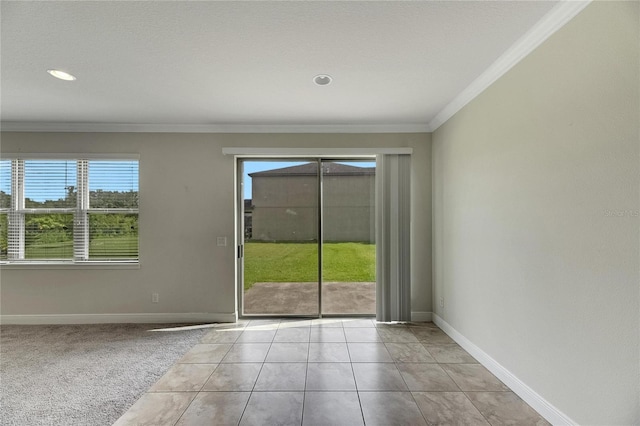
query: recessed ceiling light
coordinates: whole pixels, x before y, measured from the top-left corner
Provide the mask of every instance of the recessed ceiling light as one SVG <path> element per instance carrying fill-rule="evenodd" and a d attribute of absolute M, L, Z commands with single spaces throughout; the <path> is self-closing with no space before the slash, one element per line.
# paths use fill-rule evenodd
<path fill-rule="evenodd" d="M 316 85 L 323 86 L 329 85 L 332 81 L 332 77 L 328 75 L 324 74 L 319 74 L 314 77 L 313 80 Z"/>
<path fill-rule="evenodd" d="M 60 70 L 52 69 L 48 69 L 47 72 L 54 77 L 55 77 L 62 80 L 68 81 L 72 81 L 76 80 L 76 77 L 66 72 Z"/>

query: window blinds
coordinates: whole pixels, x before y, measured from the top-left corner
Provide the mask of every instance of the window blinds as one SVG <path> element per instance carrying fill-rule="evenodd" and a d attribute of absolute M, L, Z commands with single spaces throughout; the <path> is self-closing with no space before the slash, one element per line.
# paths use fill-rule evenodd
<path fill-rule="evenodd" d="M 410 232 L 411 225 L 410 208 L 410 155 L 385 154 L 378 156 L 377 162 L 376 185 L 377 198 L 376 209 L 377 272 L 376 293 L 376 319 L 383 322 L 396 321 L 411 321 Z"/>
<path fill-rule="evenodd" d="M 90 160 L 88 164 L 88 224 L 89 246 L 88 254 L 90 259 L 115 259 L 122 258 L 129 259 L 138 258 L 138 161 L 106 161 Z"/>
<path fill-rule="evenodd" d="M 8 247 L 8 217 L 11 206 L 11 188 L 12 184 L 11 175 L 11 160 L 0 160 L 0 261 L 7 259 Z"/>
<path fill-rule="evenodd" d="M 86 261 L 90 260 L 109 261 L 129 261 L 138 259 L 138 160 L 34 159 L 2 159 L 0 165 L 0 261 Z"/>

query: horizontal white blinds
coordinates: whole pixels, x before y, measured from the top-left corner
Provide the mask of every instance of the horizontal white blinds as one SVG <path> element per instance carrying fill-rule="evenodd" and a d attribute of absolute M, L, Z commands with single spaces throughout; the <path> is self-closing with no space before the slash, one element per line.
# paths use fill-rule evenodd
<path fill-rule="evenodd" d="M 34 159 L 2 159 L 0 165 L 0 260 L 19 261 L 47 260 L 82 261 L 91 260 L 110 261 L 138 260 L 138 160 Z"/>
<path fill-rule="evenodd" d="M 76 161 L 72 160 L 24 160 L 24 208 L 68 208 L 75 209 L 77 202 Z"/>
<path fill-rule="evenodd" d="M 138 161 L 127 160 L 121 161 L 88 160 L 88 201 L 89 259 L 132 259 L 138 257 Z"/>
<path fill-rule="evenodd" d="M 0 211 L 11 208 L 11 160 L 0 160 Z"/>
<path fill-rule="evenodd" d="M 136 259 L 138 256 L 138 214 L 110 214 L 90 213 L 88 218 L 89 236 L 89 259 Z"/>
<path fill-rule="evenodd" d="M 0 162 L 0 261 L 7 259 L 8 247 L 8 225 L 9 213 L 11 206 L 12 180 L 11 177 L 11 161 L 3 159 Z"/>
<path fill-rule="evenodd" d="M 138 161 L 113 161 L 89 160 L 88 174 L 89 190 L 89 208 L 129 208 L 138 209 Z"/>

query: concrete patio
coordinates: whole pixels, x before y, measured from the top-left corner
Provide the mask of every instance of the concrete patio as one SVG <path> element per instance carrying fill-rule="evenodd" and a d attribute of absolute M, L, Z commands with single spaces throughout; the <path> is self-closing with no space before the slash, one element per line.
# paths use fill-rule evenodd
<path fill-rule="evenodd" d="M 318 315 L 318 282 L 263 282 L 254 284 L 244 295 L 244 314 L 275 314 Z M 375 314 L 375 282 L 324 282 L 323 286 L 322 301 L 322 314 Z"/>

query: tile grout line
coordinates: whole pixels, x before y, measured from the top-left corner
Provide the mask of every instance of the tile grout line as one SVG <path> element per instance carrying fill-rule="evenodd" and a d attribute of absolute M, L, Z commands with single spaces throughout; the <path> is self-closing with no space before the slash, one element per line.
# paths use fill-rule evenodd
<path fill-rule="evenodd" d="M 428 348 L 426 347 L 424 342 L 421 342 L 423 346 L 429 352 L 436 362 L 438 366 L 442 369 L 465 397 L 476 409 L 485 421 L 490 425 L 492 424 L 489 421 L 476 405 L 473 402 L 468 396 L 466 392 L 461 389 L 460 386 L 453 378 L 446 369 L 442 368 L 441 364 L 448 364 L 446 363 L 442 363 L 438 362 L 434 355 L 430 352 Z M 438 346 L 437 345 L 432 346 Z"/>
<path fill-rule="evenodd" d="M 384 345 L 382 346 L 389 355 L 396 369 L 400 375 L 407 389 L 411 394 L 412 400 L 419 410 L 426 424 L 430 424 L 425 414 L 418 404 L 414 394 L 417 392 L 438 393 L 447 393 L 452 392 L 464 394 L 464 400 L 471 403 L 481 417 L 489 424 L 491 424 L 485 415 L 469 396 L 469 394 L 478 393 L 484 393 L 501 394 L 514 393 L 507 385 L 505 390 L 494 390 L 490 391 L 481 389 L 477 390 L 464 391 L 451 374 L 442 367 L 450 365 L 452 366 L 463 365 L 478 365 L 478 362 L 439 362 L 429 350 L 427 346 L 430 342 L 429 340 L 425 341 L 418 339 L 418 342 L 421 346 L 433 359 L 434 363 L 425 363 L 417 361 L 414 363 L 406 363 L 394 358 L 389 350 L 389 345 L 395 343 L 407 345 L 414 342 L 407 342 L 402 340 L 402 336 L 397 336 L 401 341 L 394 342 L 396 336 L 394 335 L 392 329 L 386 329 L 387 341 L 382 336 L 379 328 L 375 327 L 376 331 L 375 335 L 381 340 L 378 341 Z M 437 365 L 454 384 L 457 390 L 423 391 L 414 391 L 410 390 L 406 380 L 399 368 L 400 364 L 417 364 L 424 364 Z M 221 365 L 223 360 L 229 353 L 235 345 L 243 342 L 238 343 L 239 335 L 234 340 L 210 374 L 207 376 L 199 390 L 189 391 L 183 391 L 195 394 L 178 416 L 173 425 L 177 425 L 184 417 L 186 412 L 192 407 L 194 402 L 203 392 L 208 393 L 203 390 L 206 384 Z M 341 322 L 341 327 L 331 327 L 331 329 L 341 329 L 344 339 L 344 343 L 347 350 L 349 366 L 352 368 L 352 376 L 354 383 L 362 420 L 364 422 L 364 410 L 360 394 L 367 391 L 358 388 L 354 366 L 358 363 L 354 363 L 349 343 L 378 343 L 376 342 L 349 342 L 345 331 L 344 322 Z M 269 344 L 254 382 L 248 397 L 238 421 L 239 424 L 247 411 L 248 405 L 251 398 L 256 392 L 255 387 L 267 361 L 268 356 L 273 347 L 278 331 L 283 324 L 281 321 L 277 323 L 276 330 L 269 342 Z M 311 333 L 314 327 L 311 323 L 308 327 L 303 327 L 309 329 L 308 338 L 301 343 L 307 343 L 308 347 L 307 349 L 306 366 L 303 389 L 302 412 L 300 420 L 301 426 L 304 422 L 304 412 L 307 392 L 313 392 L 307 390 L 310 361 L 310 346 L 312 338 Z M 174 365 L 187 365 L 208 364 L 207 362 L 185 363 L 181 363 L 179 359 Z M 437 343 L 437 342 L 430 346 L 455 346 L 455 343 L 451 344 Z M 399 392 L 396 391 L 380 389 L 380 390 L 369 392 Z M 318 392 L 338 392 L 338 390 L 326 389 Z M 179 391 L 163 391 L 153 393 L 170 393 Z M 412 328 L 409 328 L 413 336 L 417 337 Z M 357 333 L 351 337 L 358 340 Z M 423 337 L 429 338 L 431 334 L 427 333 Z M 331 342 L 316 342 L 321 346 L 325 343 Z M 336 363 L 340 361 L 328 361 L 329 364 Z M 249 323 L 240 334 L 247 330 Z M 278 391 L 269 390 L 267 393 L 273 393 Z M 321 331 L 324 327 L 316 327 Z M 205 344 L 200 342 L 193 345 Z M 451 361 L 452 358 L 443 357 Z M 220 390 L 216 390 L 216 392 L 225 392 Z M 259 343 L 257 342 L 244 342 L 247 343 Z M 531 407 L 525 402 L 525 406 Z M 359 327 L 365 329 L 370 327 Z M 304 328 L 302 327 L 291 327 L 294 328 Z M 539 415 L 536 410 L 532 410 Z M 379 363 L 374 360 L 373 363 Z M 147 394 L 152 392 L 146 391 Z"/>
<path fill-rule="evenodd" d="M 238 425 L 240 424 L 245 414 L 248 407 L 250 401 L 254 393 L 254 391 L 263 368 L 266 361 L 266 357 L 267 357 L 272 345 L 274 339 L 280 324 L 278 322 L 278 328 L 276 328 L 276 332 L 272 340 L 263 360 L 259 371 L 256 377 L 255 381 L 251 390 L 249 393 L 249 398 L 247 398 L 247 401 L 240 417 L 238 421 Z M 243 331 L 244 332 L 250 323 L 248 323 Z M 237 337 L 236 342 L 237 340 L 240 336 Z"/>
<path fill-rule="evenodd" d="M 253 392 L 251 391 L 249 393 L 249 397 L 248 397 L 244 407 L 240 416 L 238 419 L 238 425 L 239 425 L 245 413 L 247 408 Z M 258 377 L 262 367 L 261 367 L 260 371 L 259 371 L 253 386 L 252 389 L 254 388 L 257 381 L 257 377 Z M 241 334 L 234 340 L 232 347 L 234 346 Z M 247 326 L 248 326 L 248 322 L 243 329 L 243 333 L 245 331 Z M 266 359 L 266 354 L 265 357 Z"/>
<path fill-rule="evenodd" d="M 354 366 L 353 368 L 353 363 L 350 352 L 348 343 L 346 337 L 346 333 L 344 333 L 345 337 L 345 344 L 347 348 L 347 352 L 349 356 L 349 360 L 350 360 L 349 364 L 351 368 L 354 382 L 354 385 L 356 389 L 356 393 L 358 398 L 358 403 L 360 408 L 360 412 L 362 417 L 363 424 L 366 425 L 366 421 L 364 415 L 364 410 L 362 406 L 362 402 L 360 396 L 360 391 L 358 387 L 358 384 L 356 380 Z"/>
<path fill-rule="evenodd" d="M 467 392 L 464 391 L 462 392 L 465 397 L 476 409 L 480 415 L 484 418 L 486 422 L 490 425 L 492 424 L 489 420 L 480 409 L 472 400 L 468 397 Z"/>
<path fill-rule="evenodd" d="M 214 369 L 203 383 L 199 391 L 197 391 L 195 396 L 191 400 L 187 406 L 184 410 L 180 415 L 174 424 L 174 426 L 178 424 L 182 418 L 202 391 L 202 390 L 213 374 L 217 370 L 220 365 L 222 360 L 231 349 L 234 343 L 232 343 L 229 348 L 221 358 Z M 200 340 L 194 347 L 198 344 L 202 344 Z M 179 361 L 175 364 L 180 364 Z M 237 340 L 237 336 L 234 341 Z M 194 349 L 192 347 L 190 350 Z"/>
<path fill-rule="evenodd" d="M 413 392 L 409 387 L 404 376 L 403 377 L 402 373 L 398 367 L 398 362 L 395 361 L 392 356 L 393 363 L 407 389 L 413 401 L 425 422 L 426 425 L 430 425 L 429 421 L 428 421 L 414 397 Z M 386 348 L 386 342 L 383 342 L 385 347 L 386 350 L 387 346 Z"/>
<path fill-rule="evenodd" d="M 300 423 L 301 425 L 302 426 L 304 422 L 304 412 L 305 412 L 304 408 L 306 399 L 306 395 L 307 391 L 306 389 L 308 376 L 309 364 L 311 333 L 311 324 L 310 322 L 309 329 L 309 336 L 307 344 L 307 354 L 306 363 L 305 376 L 305 380 L 303 388 L 303 395 L 302 410 Z"/>
<path fill-rule="evenodd" d="M 422 415 L 427 425 L 431 425 L 431 424 L 415 398 L 414 393 L 415 392 L 410 390 L 411 396 L 418 409 Z M 424 343 L 417 338 L 419 337 L 414 335 L 416 334 L 411 331 L 421 345 L 433 359 L 435 362 L 435 364 L 439 366 L 439 364 L 435 357 L 431 353 L 425 346 L 424 348 Z M 455 382 L 453 383 L 457 386 L 458 386 Z M 442 367 L 440 367 L 443 371 Z M 445 373 L 446 375 L 446 370 Z M 404 380 L 404 375 L 403 378 Z M 445 391 L 440 391 L 443 392 Z"/>

